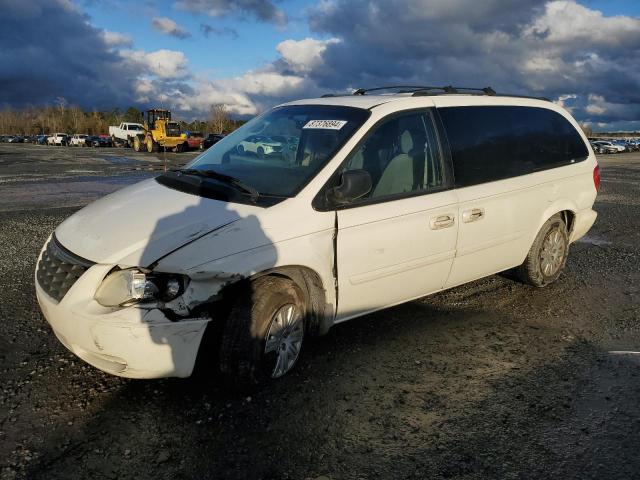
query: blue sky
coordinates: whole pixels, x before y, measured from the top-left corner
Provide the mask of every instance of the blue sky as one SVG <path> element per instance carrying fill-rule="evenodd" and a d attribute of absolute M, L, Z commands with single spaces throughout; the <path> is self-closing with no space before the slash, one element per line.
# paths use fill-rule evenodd
<path fill-rule="evenodd" d="M 21 108 L 31 105 L 55 104 L 62 97 L 67 103 L 89 109 L 168 106 L 183 119 L 204 118 L 212 105 L 224 104 L 233 116 L 247 118 L 282 102 L 360 87 L 400 84 L 491 86 L 498 91 L 545 96 L 569 109 L 578 120 L 596 129 L 640 129 L 640 0 L 124 0 L 0 0 L 5 21 L 0 34 L 0 106 Z"/>
<path fill-rule="evenodd" d="M 306 11 L 318 2 L 309 0 L 288 0 L 277 4 L 286 14 L 289 20 L 286 27 L 263 22 L 244 14 L 218 18 L 211 17 L 201 13 L 192 13 L 174 7 L 172 1 L 162 1 L 155 4 L 148 2 L 135 2 L 116 0 L 80 2 L 80 6 L 91 18 L 91 23 L 98 27 L 127 34 L 133 37 L 135 47 L 150 51 L 162 48 L 180 50 L 186 53 L 194 70 L 205 72 L 213 78 L 236 76 L 265 63 L 273 61 L 277 56 L 276 45 L 287 39 L 301 39 L 312 36 L 306 18 Z M 193 36 L 183 40 L 165 35 L 153 28 L 150 20 L 154 17 L 169 17 Z M 237 32 L 237 38 L 230 35 L 211 35 L 207 38 L 200 30 L 202 23 L 221 29 L 232 29 Z"/>
<path fill-rule="evenodd" d="M 640 0 L 585 0 L 583 3 L 587 6 L 601 11 L 607 15 L 628 15 L 640 17 Z"/>

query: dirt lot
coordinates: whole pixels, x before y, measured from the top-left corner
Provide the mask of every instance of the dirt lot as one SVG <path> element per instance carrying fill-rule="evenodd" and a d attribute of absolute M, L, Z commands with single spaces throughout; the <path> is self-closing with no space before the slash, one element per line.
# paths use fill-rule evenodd
<path fill-rule="evenodd" d="M 47 147 L 0 145 L 0 478 L 108 478 L 174 478 L 301 479 L 325 476 L 333 479 L 442 478 L 484 479 L 531 478 L 627 479 L 640 477 L 640 153 L 601 157 L 602 187 L 596 206 L 600 218 L 586 239 L 572 246 L 565 273 L 555 285 L 539 291 L 497 276 L 337 326 L 327 336 L 308 344 L 295 373 L 249 398 L 225 391 L 214 378 L 180 380 L 134 381 L 108 376 L 80 362 L 57 342 L 38 310 L 33 291 L 33 269 L 38 250 L 57 224 L 86 202 L 162 168 L 163 161 L 121 150 L 93 152 Z M 186 162 L 189 156 L 166 154 L 169 165 Z"/>

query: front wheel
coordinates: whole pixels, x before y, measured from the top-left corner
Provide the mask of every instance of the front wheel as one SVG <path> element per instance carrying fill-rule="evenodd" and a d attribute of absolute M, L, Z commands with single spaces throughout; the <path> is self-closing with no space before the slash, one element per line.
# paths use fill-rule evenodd
<path fill-rule="evenodd" d="M 292 370 L 299 357 L 305 333 L 305 307 L 301 290 L 290 280 L 279 277 L 267 276 L 253 281 L 247 289 L 240 295 L 231 310 L 224 327 L 220 351 L 220 367 L 222 372 L 233 385 L 245 389 L 268 383 L 285 375 Z"/>
<path fill-rule="evenodd" d="M 518 278 L 524 282 L 536 287 L 543 287 L 552 283 L 558 279 L 565 266 L 569 248 L 569 236 L 566 225 L 560 214 L 556 214 L 545 223 L 539 232 L 523 264 L 518 267 L 516 271 Z"/>

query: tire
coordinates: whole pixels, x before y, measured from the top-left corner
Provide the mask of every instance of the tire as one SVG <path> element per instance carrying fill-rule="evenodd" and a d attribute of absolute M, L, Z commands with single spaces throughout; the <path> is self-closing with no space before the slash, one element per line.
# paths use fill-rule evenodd
<path fill-rule="evenodd" d="M 538 234 L 523 264 L 516 269 L 516 275 L 523 282 L 539 288 L 549 285 L 557 280 L 565 266 L 569 248 L 569 236 L 566 225 L 560 214 L 556 214 L 545 222 Z"/>
<path fill-rule="evenodd" d="M 152 137 L 148 137 L 146 140 L 146 149 L 148 153 L 155 153 L 159 151 L 160 147 L 158 143 L 154 141 Z"/>
<path fill-rule="evenodd" d="M 258 158 L 263 159 L 265 155 L 264 148 L 262 147 L 258 147 L 256 151 Z"/>
<path fill-rule="evenodd" d="M 135 137 L 133 143 L 133 148 L 135 152 L 140 152 L 142 151 L 143 143 L 140 137 Z"/>
<path fill-rule="evenodd" d="M 254 281 L 237 298 L 229 313 L 223 330 L 219 356 L 221 372 L 232 386 L 241 390 L 251 389 L 261 385 L 267 384 L 291 371 L 298 359 L 302 346 L 305 332 L 306 312 L 302 292 L 291 280 L 273 276 L 265 276 Z"/>
<path fill-rule="evenodd" d="M 244 146 L 239 144 L 240 145 L 237 145 L 236 149 L 239 154 L 243 154 L 245 149 L 244 150 Z"/>

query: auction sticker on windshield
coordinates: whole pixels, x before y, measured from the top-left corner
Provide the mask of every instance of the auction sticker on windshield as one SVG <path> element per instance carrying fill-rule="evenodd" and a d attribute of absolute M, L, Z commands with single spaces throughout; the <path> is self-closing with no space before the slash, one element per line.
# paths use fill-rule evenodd
<path fill-rule="evenodd" d="M 310 120 L 304 125 L 303 129 L 323 129 L 340 130 L 343 126 L 347 124 L 347 121 L 341 120 Z"/>

